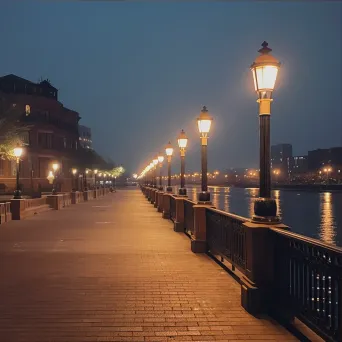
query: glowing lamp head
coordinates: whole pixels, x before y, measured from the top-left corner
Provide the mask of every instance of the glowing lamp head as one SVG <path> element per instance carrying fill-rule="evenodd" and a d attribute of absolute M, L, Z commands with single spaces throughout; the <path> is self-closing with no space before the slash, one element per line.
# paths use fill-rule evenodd
<path fill-rule="evenodd" d="M 14 155 L 16 158 L 20 158 L 23 152 L 23 148 L 19 146 L 19 144 L 14 148 L 13 153 L 14 151 Z"/>
<path fill-rule="evenodd" d="M 154 158 L 153 161 L 154 166 L 156 166 L 158 163 L 158 158 Z"/>
<path fill-rule="evenodd" d="M 136 179 L 138 178 L 138 175 L 137 174 L 133 174 L 133 178 Z"/>
<path fill-rule="evenodd" d="M 96 168 L 94 171 L 95 176 L 98 172 L 98 170 Z"/>
<path fill-rule="evenodd" d="M 200 115 L 197 119 L 199 132 L 201 135 L 201 137 L 207 137 L 208 134 L 210 130 L 212 121 L 213 119 L 210 115 L 208 111 L 206 106 L 203 106 Z"/>
<path fill-rule="evenodd" d="M 52 167 L 54 171 L 57 171 L 59 168 L 59 164 L 57 163 L 53 163 Z"/>
<path fill-rule="evenodd" d="M 88 168 L 85 172 L 87 175 L 89 172 Z"/>
<path fill-rule="evenodd" d="M 102 173 L 100 171 L 99 176 L 100 177 L 102 177 Z"/>
<path fill-rule="evenodd" d="M 164 156 L 160 153 L 159 153 L 158 157 L 158 161 L 161 165 L 162 164 L 164 160 Z"/>
<path fill-rule="evenodd" d="M 168 157 L 171 157 L 173 154 L 173 149 L 171 144 L 170 142 L 166 145 L 165 150 L 165 152 Z"/>
<path fill-rule="evenodd" d="M 278 71 L 280 67 L 280 62 L 274 57 L 269 53 L 273 50 L 268 47 L 268 43 L 264 41 L 262 44 L 262 48 L 257 51 L 261 54 L 255 60 L 251 66 L 251 70 L 253 75 L 255 90 L 257 92 L 260 99 L 265 98 L 271 99 L 273 90 L 274 90 L 277 77 Z"/>
<path fill-rule="evenodd" d="M 178 145 L 180 149 L 185 149 L 187 147 L 188 139 L 183 129 L 182 128 L 181 132 L 178 137 Z"/>
<path fill-rule="evenodd" d="M 77 172 L 77 169 L 73 168 L 75 169 L 72 169 L 72 173 L 74 176 Z"/>

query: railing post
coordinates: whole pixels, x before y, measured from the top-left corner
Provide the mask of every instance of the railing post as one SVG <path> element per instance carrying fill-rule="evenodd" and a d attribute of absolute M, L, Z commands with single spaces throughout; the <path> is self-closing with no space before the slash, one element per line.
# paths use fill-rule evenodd
<path fill-rule="evenodd" d="M 6 221 L 5 203 L 0 203 L 0 224 L 5 223 Z"/>
<path fill-rule="evenodd" d="M 249 222 L 244 222 L 243 226 L 245 230 L 246 242 L 246 273 L 241 279 L 241 305 L 247 312 L 253 315 L 268 313 L 273 295 L 274 271 L 274 242 L 270 233 L 270 225 L 261 224 L 257 224 Z M 289 228 L 283 225 L 277 225 L 278 228 L 288 229 Z"/>
<path fill-rule="evenodd" d="M 163 212 L 163 199 L 164 191 L 160 190 L 158 193 L 158 212 Z"/>
<path fill-rule="evenodd" d="M 13 220 L 20 220 L 21 218 L 21 214 L 25 209 L 25 199 L 11 199 L 11 204 L 10 206 Z"/>
<path fill-rule="evenodd" d="M 164 193 L 163 196 L 163 208 L 162 217 L 165 219 L 170 219 L 170 208 L 171 194 L 169 193 Z"/>
<path fill-rule="evenodd" d="M 159 191 L 157 188 L 155 191 L 155 195 L 154 208 L 158 208 L 158 204 L 159 198 L 158 193 L 159 195 Z"/>
<path fill-rule="evenodd" d="M 175 197 L 176 211 L 176 213 L 174 223 L 174 231 L 177 232 L 184 232 L 184 197 Z"/>
<path fill-rule="evenodd" d="M 213 206 L 202 204 L 198 204 L 193 206 L 194 210 L 194 234 L 191 238 L 191 251 L 195 253 L 203 253 L 207 252 L 206 231 L 206 209 Z"/>

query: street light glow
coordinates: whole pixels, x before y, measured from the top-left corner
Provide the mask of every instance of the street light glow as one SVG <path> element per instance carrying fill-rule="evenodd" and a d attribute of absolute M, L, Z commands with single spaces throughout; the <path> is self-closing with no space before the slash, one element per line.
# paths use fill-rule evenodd
<path fill-rule="evenodd" d="M 23 148 L 18 145 L 14 148 L 13 152 L 14 150 L 14 154 L 16 158 L 20 158 L 23 152 Z"/>
<path fill-rule="evenodd" d="M 166 145 L 165 151 L 167 156 L 170 157 L 173 155 L 173 149 L 171 144 L 169 141 L 168 145 Z"/>
<path fill-rule="evenodd" d="M 201 111 L 200 115 L 197 120 L 198 124 L 198 128 L 199 132 L 201 135 L 201 137 L 207 137 L 208 134 L 210 130 L 212 121 L 212 117 L 210 116 L 206 106 L 204 106 Z"/>
<path fill-rule="evenodd" d="M 183 129 L 182 128 L 181 132 L 178 137 L 178 145 L 180 149 L 185 149 L 187 147 L 188 139 L 186 136 L 186 135 Z"/>
<path fill-rule="evenodd" d="M 274 89 L 277 77 L 278 71 L 280 67 L 280 62 L 274 57 L 269 53 L 273 50 L 268 47 L 268 43 L 264 41 L 260 50 L 257 51 L 261 54 L 255 60 L 251 66 L 251 69 L 253 76 L 255 90 L 258 94 L 260 98 L 266 98 L 271 99 L 272 93 Z"/>

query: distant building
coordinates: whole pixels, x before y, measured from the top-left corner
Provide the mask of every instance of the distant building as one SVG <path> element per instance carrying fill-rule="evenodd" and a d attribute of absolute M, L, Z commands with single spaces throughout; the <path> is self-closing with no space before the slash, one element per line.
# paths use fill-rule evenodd
<path fill-rule="evenodd" d="M 292 145 L 290 144 L 279 144 L 271 146 L 271 165 L 272 169 L 278 169 L 280 172 L 280 177 L 282 178 L 286 178 L 288 177 L 291 170 L 292 149 Z"/>
<path fill-rule="evenodd" d="M 12 74 L 0 77 L 0 119 L 6 115 L 11 110 L 18 118 L 18 122 L 26 124 L 30 129 L 21 138 L 26 145 L 20 166 L 20 182 L 24 191 L 31 189 L 37 190 L 37 188 L 46 189 L 52 186 L 48 182 L 47 177 L 53 162 L 58 161 L 61 166 L 60 172 L 63 176 L 62 190 L 68 190 L 71 186 L 71 180 L 70 169 L 74 166 L 75 152 L 79 145 L 78 122 L 80 118 L 78 113 L 65 107 L 58 100 L 58 90 L 47 80 L 35 83 Z M 1 153 L 0 160 L 0 184 L 2 191 L 9 193 L 14 189 L 16 171 L 15 162 L 8 160 Z"/>
<path fill-rule="evenodd" d="M 79 141 L 81 146 L 86 149 L 92 149 L 92 141 L 91 128 L 88 127 L 83 125 L 79 125 L 78 127 L 79 135 Z"/>
<path fill-rule="evenodd" d="M 295 156 L 291 158 L 290 169 L 290 171 L 291 175 L 302 174 L 304 174 L 308 172 L 308 156 L 306 155 L 302 155 L 304 156 Z"/>
<path fill-rule="evenodd" d="M 330 166 L 334 169 L 342 169 L 342 147 L 334 147 L 327 149 L 319 149 L 313 150 L 308 152 L 308 169 L 312 172 L 316 172 L 320 170 L 326 166 Z"/>

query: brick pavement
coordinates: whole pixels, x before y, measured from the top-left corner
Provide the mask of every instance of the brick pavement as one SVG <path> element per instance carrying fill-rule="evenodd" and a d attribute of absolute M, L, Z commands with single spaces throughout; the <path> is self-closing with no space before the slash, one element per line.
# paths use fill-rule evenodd
<path fill-rule="evenodd" d="M 240 305 L 240 287 L 233 279 L 206 255 L 196 255 L 191 252 L 189 240 L 184 234 L 173 232 L 171 221 L 161 220 L 161 215 L 149 204 L 138 190 L 126 190 L 111 194 L 102 199 L 72 206 L 61 211 L 52 211 L 40 214 L 24 221 L 14 221 L 0 227 L 0 342 L 39 342 L 152 341 L 290 341 L 297 341 L 285 329 L 268 319 L 257 319 L 245 312 Z"/>

